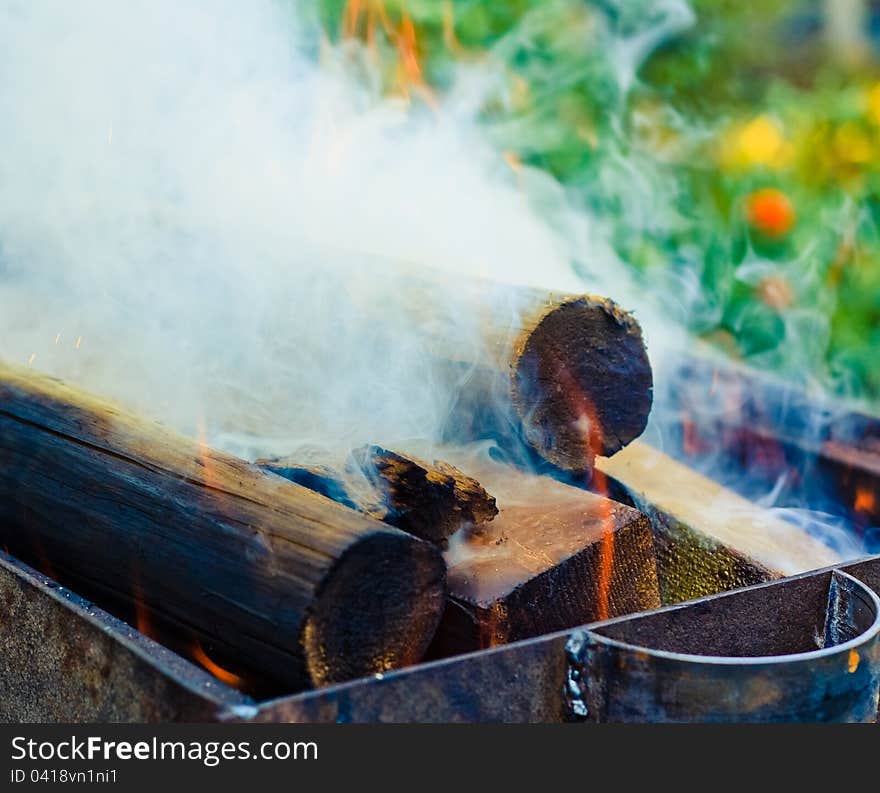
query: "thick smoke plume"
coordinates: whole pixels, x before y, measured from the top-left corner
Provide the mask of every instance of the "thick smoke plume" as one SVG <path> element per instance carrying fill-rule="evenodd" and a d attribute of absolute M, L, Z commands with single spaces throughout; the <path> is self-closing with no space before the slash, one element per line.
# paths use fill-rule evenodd
<path fill-rule="evenodd" d="M 308 443 L 350 445 L 380 438 L 433 437 L 455 395 L 438 388 L 431 361 L 408 327 L 400 285 L 383 265 L 404 262 L 411 272 L 429 268 L 565 289 L 584 288 L 569 266 L 569 241 L 532 212 L 522 180 L 482 138 L 472 119 L 474 83 L 434 110 L 376 97 L 356 52 L 328 49 L 319 63 L 316 32 L 273 2 L 94 2 L 6 4 L 0 12 L 0 309 L 0 356 L 74 380 L 177 427 L 238 451 L 289 450 Z M 474 318 L 456 314 L 454 276 L 436 294 L 459 344 L 478 344 L 468 327 Z M 512 311 L 508 297 L 500 297 L 499 311 Z"/>

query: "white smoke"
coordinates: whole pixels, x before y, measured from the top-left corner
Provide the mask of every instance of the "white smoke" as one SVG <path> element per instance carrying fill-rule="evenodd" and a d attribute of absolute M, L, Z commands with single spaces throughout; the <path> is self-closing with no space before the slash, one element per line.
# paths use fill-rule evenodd
<path fill-rule="evenodd" d="M 382 438 L 432 436 L 445 417 L 452 394 L 439 387 L 422 344 L 408 330 L 399 283 L 376 263 L 405 260 L 410 271 L 428 267 L 565 289 L 582 287 L 568 263 L 568 241 L 534 215 L 519 178 L 480 136 L 467 92 L 454 96 L 436 110 L 378 98 L 351 51 L 330 50 L 319 65 L 316 32 L 272 2 L 116 1 L 85 0 L 76 4 L 45 2 L 3 3 L 0 16 L 0 357 L 68 378 L 191 433 L 207 430 L 214 442 L 236 448 L 234 433 L 271 440 L 272 447 L 331 442 L 345 446 Z M 449 317 L 461 339 L 468 336 L 468 316 Z"/>

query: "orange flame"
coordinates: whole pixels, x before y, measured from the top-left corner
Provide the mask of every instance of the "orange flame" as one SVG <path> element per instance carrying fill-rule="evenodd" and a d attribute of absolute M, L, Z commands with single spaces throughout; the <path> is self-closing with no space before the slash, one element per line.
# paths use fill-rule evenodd
<path fill-rule="evenodd" d="M 140 600 L 136 600 L 136 627 L 139 632 L 153 639 L 153 628 L 149 612 Z"/>
<path fill-rule="evenodd" d="M 848 671 L 851 675 L 857 671 L 860 661 L 860 657 L 858 652 L 854 649 L 850 651 L 848 658 Z"/>
<path fill-rule="evenodd" d="M 601 424 L 597 411 L 589 398 L 578 385 L 563 361 L 558 361 L 556 370 L 561 390 L 572 409 L 573 414 L 578 416 L 577 426 L 583 427 L 584 437 L 587 446 L 593 456 L 602 456 L 602 441 Z M 615 539 L 612 521 L 612 505 L 610 500 L 606 500 L 601 507 L 601 516 L 604 529 L 599 550 L 599 562 L 596 586 L 597 616 L 599 620 L 609 619 L 610 613 L 610 597 L 614 563 Z M 604 473 L 594 468 L 589 484 L 594 492 L 607 497 L 608 493 L 608 484 Z"/>
<path fill-rule="evenodd" d="M 371 51 L 375 51 L 375 39 L 377 24 L 381 25 L 387 37 L 392 38 L 394 32 L 382 0 L 348 0 L 344 9 L 341 34 L 344 39 L 352 39 L 358 37 L 363 27 L 365 39 Z M 361 20 L 365 20 L 362 27 Z"/>
<path fill-rule="evenodd" d="M 154 639 L 153 627 L 149 612 L 138 596 L 135 601 L 135 609 L 136 629 L 142 634 Z"/>
<path fill-rule="evenodd" d="M 854 511 L 862 513 L 870 513 L 874 511 L 876 504 L 876 499 L 873 490 L 866 487 L 858 487 L 856 491 L 854 506 Z"/>
<path fill-rule="evenodd" d="M 519 174 L 522 167 L 522 163 L 520 158 L 515 152 L 509 151 L 502 152 L 502 157 L 507 165 L 514 173 Z"/>
<path fill-rule="evenodd" d="M 363 5 L 362 0 L 348 0 L 343 11 L 342 34 L 343 38 L 353 38 L 357 33 Z"/>
<path fill-rule="evenodd" d="M 231 687 L 238 688 L 243 682 L 243 678 L 222 667 L 211 659 L 205 652 L 200 642 L 196 641 L 192 649 L 193 659 L 208 672 L 225 684 Z"/>
<path fill-rule="evenodd" d="M 413 92 L 418 94 L 425 103 L 436 110 L 437 106 L 436 100 L 431 90 L 424 79 L 418 55 L 419 48 L 415 26 L 409 14 L 404 9 L 399 30 L 390 37 L 397 47 L 400 66 L 398 70 L 398 87 L 402 95 L 408 99 Z"/>
<path fill-rule="evenodd" d="M 203 470 L 204 483 L 211 486 L 217 483 L 219 478 L 215 471 L 216 464 L 211 454 L 211 448 L 208 443 L 208 436 L 207 423 L 201 414 L 197 419 L 196 426 L 197 430 L 198 456 L 198 461 Z"/>
<path fill-rule="evenodd" d="M 418 55 L 419 47 L 415 24 L 407 10 L 403 8 L 399 27 L 395 28 L 390 18 L 382 0 L 347 0 L 343 13 L 341 28 L 341 35 L 343 39 L 363 38 L 370 52 L 375 54 L 377 29 L 381 28 L 387 41 L 393 45 L 397 51 L 398 67 L 396 71 L 396 88 L 407 99 L 415 91 L 430 107 L 437 108 L 433 94 L 424 79 Z"/>
<path fill-rule="evenodd" d="M 134 600 L 135 616 L 135 626 L 139 633 L 154 639 L 157 638 L 149 610 L 146 606 L 142 587 L 139 575 L 135 572 L 132 576 L 132 592 Z"/>
<path fill-rule="evenodd" d="M 414 24 L 408 13 L 404 11 L 399 32 L 397 38 L 397 43 L 403 69 L 408 81 L 414 85 L 422 82 L 422 73 L 417 54 L 417 38 Z"/>

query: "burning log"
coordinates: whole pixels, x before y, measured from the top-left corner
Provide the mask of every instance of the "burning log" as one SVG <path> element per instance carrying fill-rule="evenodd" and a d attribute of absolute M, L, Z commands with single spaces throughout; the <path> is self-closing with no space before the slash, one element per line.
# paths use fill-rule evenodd
<path fill-rule="evenodd" d="M 644 432 L 653 399 L 653 376 L 640 328 L 635 318 L 608 299 L 587 295 L 572 295 L 461 278 L 456 281 L 455 308 L 437 305 L 438 284 L 427 275 L 407 278 L 406 302 L 412 307 L 411 317 L 416 328 L 431 339 L 435 355 L 451 363 L 450 375 L 460 396 L 448 440 L 494 437 L 503 443 L 513 427 L 542 458 L 560 469 L 577 472 L 591 472 L 595 455 L 611 455 Z M 484 347 L 478 350 L 468 349 L 469 337 L 450 344 L 449 312 L 455 310 L 473 318 Z"/>
<path fill-rule="evenodd" d="M 495 501 L 478 482 L 444 461 L 427 462 L 376 446 L 370 445 L 354 451 L 344 465 L 339 467 L 302 465 L 290 458 L 256 460 L 258 466 L 425 540 L 443 545 L 448 537 L 464 525 L 483 523 L 493 519 L 498 512 Z"/>
<path fill-rule="evenodd" d="M 634 318 L 609 300 L 587 296 L 546 297 L 544 303 L 523 314 L 521 331 L 513 346 L 510 362 L 512 399 L 528 440 L 541 456 L 558 467 L 568 470 L 589 470 L 594 455 L 610 456 L 641 434 L 646 425 L 652 402 L 653 379 L 640 328 Z"/>
<path fill-rule="evenodd" d="M 648 514 L 655 528 L 661 595 L 665 605 L 823 567 L 840 561 L 835 553 L 797 526 L 752 503 L 642 442 L 635 442 L 614 457 L 598 461 L 597 468 L 607 477 L 615 495 L 629 498 L 635 507 Z"/>
<path fill-rule="evenodd" d="M 236 458 L 209 449 L 53 379 L 0 364 L 0 540 L 12 552 L 39 565 L 63 582 L 125 602 L 139 596 L 147 608 L 221 653 L 286 685 L 326 684 L 419 661 L 432 637 L 445 603 L 445 566 L 436 548 L 298 486 L 279 480 Z"/>
<path fill-rule="evenodd" d="M 646 516 L 634 509 L 601 496 L 540 476 L 535 476 L 503 467 L 487 465 L 479 471 L 480 478 L 501 495 L 499 515 L 493 522 L 455 535 L 444 555 L 448 564 L 449 602 L 432 649 L 433 654 L 446 655 L 480 649 L 660 606 L 652 528 Z"/>

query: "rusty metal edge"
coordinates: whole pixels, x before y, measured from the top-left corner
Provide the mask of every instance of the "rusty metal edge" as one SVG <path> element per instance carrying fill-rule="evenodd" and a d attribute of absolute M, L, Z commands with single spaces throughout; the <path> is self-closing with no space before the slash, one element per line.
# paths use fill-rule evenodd
<path fill-rule="evenodd" d="M 123 651 L 151 669 L 155 676 L 181 689 L 206 708 L 189 709 L 202 720 L 239 721 L 391 721 L 478 721 L 511 722 L 562 721 L 565 717 L 562 692 L 566 673 L 565 645 L 574 630 L 591 630 L 646 619 L 668 612 L 684 612 L 721 599 L 741 597 L 750 592 L 768 590 L 791 581 L 844 570 L 877 593 L 880 588 L 880 553 L 791 577 L 561 631 L 507 645 L 440 660 L 334 686 L 257 703 L 212 677 L 205 671 L 9 555 L 0 552 L 0 567 L 27 589 L 50 599 L 63 615 L 75 616 L 80 622 L 107 635 Z"/>
<path fill-rule="evenodd" d="M 422 664 L 380 675 L 259 703 L 251 714 L 228 710 L 217 714 L 220 721 L 336 721 L 378 721 L 401 722 L 430 721 L 496 721 L 513 722 L 562 721 L 565 717 L 562 699 L 566 670 L 565 646 L 573 631 L 595 630 L 671 612 L 684 612 L 721 599 L 743 597 L 745 593 L 767 590 L 801 579 L 830 574 L 837 570 L 848 573 L 880 596 L 880 557 L 878 553 L 778 580 L 707 596 L 657 609 L 594 623 L 498 647 Z M 527 686 L 530 696 L 523 696 L 523 686 Z"/>
<path fill-rule="evenodd" d="M 705 608 L 693 616 L 695 630 L 681 633 L 682 621 L 654 619 L 653 633 L 635 630 L 633 638 L 649 640 L 632 642 L 624 631 L 573 630 L 567 646 L 569 673 L 565 695 L 571 721 L 616 722 L 876 722 L 880 676 L 880 599 L 868 585 L 837 568 L 779 582 L 788 590 L 771 601 L 748 596 L 734 610 Z M 716 647 L 716 654 L 677 652 L 673 649 L 682 639 L 691 647 L 693 632 L 709 637 L 707 648 Z M 717 632 L 719 613 L 737 622 L 732 631 Z M 802 639 L 814 637 L 817 648 L 806 650 Z M 811 608 L 825 602 L 820 614 Z M 774 606 L 782 608 L 777 617 Z M 767 652 L 771 647 L 782 652 Z"/>
<path fill-rule="evenodd" d="M 77 635 L 85 637 L 92 652 L 79 657 L 70 651 L 65 654 L 63 664 L 54 663 L 43 657 L 58 649 L 45 646 L 48 640 L 43 637 L 45 652 L 39 653 L 39 660 L 46 663 L 41 672 L 56 677 L 63 689 L 79 685 L 85 696 L 95 671 L 84 667 L 100 662 L 112 666 L 126 665 L 135 679 L 126 682 L 126 689 L 99 693 L 103 700 L 89 702 L 84 711 L 109 714 L 115 720 L 135 720 L 168 714 L 187 719 L 212 720 L 217 711 L 253 706 L 253 702 L 249 697 L 225 685 L 196 665 L 142 634 L 132 627 L 5 552 L 0 552 L 0 574 L 7 580 L 0 588 L 7 599 L 6 606 L 14 605 L 31 625 L 14 627 L 21 632 L 52 629 L 69 636 Z M 18 658 L 4 657 L 0 663 L 0 688 L 16 686 L 28 670 L 26 665 L 34 660 L 35 640 L 27 647 L 23 647 Z M 76 705 L 71 703 L 70 708 L 45 706 L 45 717 L 64 717 L 77 711 Z M 49 691 L 51 680 L 43 679 L 34 685 L 36 691 Z M 169 701 L 165 703 L 155 701 L 157 693 L 167 693 Z M 139 691 L 147 702 L 132 702 L 132 695 Z M 102 635 L 110 642 L 102 647 Z M 18 589 L 14 592 L 9 589 L 10 582 Z M 176 695 L 178 702 L 170 701 Z"/>

